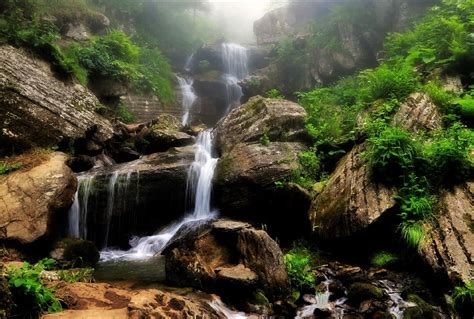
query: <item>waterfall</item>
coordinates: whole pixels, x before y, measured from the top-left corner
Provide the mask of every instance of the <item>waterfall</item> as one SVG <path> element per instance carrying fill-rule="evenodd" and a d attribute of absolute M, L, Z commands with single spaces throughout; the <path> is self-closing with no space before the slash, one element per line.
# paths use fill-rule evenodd
<path fill-rule="evenodd" d="M 197 97 L 195 93 L 194 92 L 192 85 L 193 85 L 193 80 L 188 78 L 188 79 L 177 76 L 178 81 L 180 88 L 182 96 L 182 107 L 183 111 L 182 120 L 182 125 L 184 126 L 188 124 L 189 120 L 189 114 L 190 110 L 194 103 Z"/>
<path fill-rule="evenodd" d="M 88 206 L 89 196 L 91 193 L 95 175 L 77 175 L 78 184 L 77 191 L 76 191 L 73 204 L 70 209 L 68 215 L 69 224 L 68 225 L 68 236 L 76 238 L 87 238 L 87 226 Z"/>
<path fill-rule="evenodd" d="M 133 260 L 151 257 L 160 252 L 183 225 L 192 225 L 215 217 L 216 213 L 210 210 L 210 202 L 212 186 L 212 180 L 218 159 L 212 156 L 212 138 L 210 130 L 206 130 L 199 134 L 195 146 L 195 158 L 188 172 L 187 193 L 187 197 L 193 197 L 194 208 L 193 212 L 187 215 L 181 220 L 169 225 L 154 235 L 139 238 L 135 237 L 130 240 L 130 244 L 132 248 L 127 251 L 113 250 L 105 250 L 101 252 L 101 261 L 120 260 Z"/>
<path fill-rule="evenodd" d="M 226 87 L 226 103 L 227 105 L 226 114 L 234 107 L 240 105 L 240 101 L 243 95 L 242 89 L 238 83 L 249 75 L 248 68 L 248 57 L 246 48 L 237 44 L 229 43 L 222 43 L 222 55 L 224 70 L 223 80 Z"/>
<path fill-rule="evenodd" d="M 194 57 L 194 53 L 190 55 L 186 60 L 184 67 L 184 71 L 189 72 L 191 71 L 191 67 L 193 62 Z"/>

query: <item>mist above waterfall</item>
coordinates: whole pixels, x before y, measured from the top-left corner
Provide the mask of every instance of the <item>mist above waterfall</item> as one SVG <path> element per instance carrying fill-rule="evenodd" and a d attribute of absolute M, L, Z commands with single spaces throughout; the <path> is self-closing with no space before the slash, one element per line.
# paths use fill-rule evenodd
<path fill-rule="evenodd" d="M 276 7 L 284 5 L 288 0 L 208 0 L 211 4 L 210 9 L 210 20 L 216 24 L 217 28 L 222 34 L 225 40 L 229 42 L 246 43 L 251 43 L 255 42 L 255 36 L 253 30 L 253 22 L 260 18 L 268 11 Z"/>

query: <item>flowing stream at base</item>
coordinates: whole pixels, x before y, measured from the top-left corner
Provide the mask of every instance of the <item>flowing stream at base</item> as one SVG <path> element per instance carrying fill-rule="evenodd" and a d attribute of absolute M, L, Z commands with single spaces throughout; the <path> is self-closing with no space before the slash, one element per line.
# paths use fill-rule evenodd
<path fill-rule="evenodd" d="M 139 238 L 135 237 L 130 240 L 130 249 L 125 251 L 119 250 L 106 249 L 101 252 L 100 261 L 105 262 L 115 260 L 135 260 L 149 258 L 161 252 L 161 251 L 180 228 L 186 225 L 191 225 L 211 219 L 216 216 L 216 212 L 211 211 L 210 206 L 211 191 L 214 172 L 218 159 L 212 157 L 212 138 L 210 130 L 206 130 L 199 134 L 195 146 L 195 158 L 188 172 L 187 197 L 191 199 L 194 205 L 194 209 L 192 213 L 186 216 L 181 220 L 167 226 L 157 233 L 153 235 Z"/>

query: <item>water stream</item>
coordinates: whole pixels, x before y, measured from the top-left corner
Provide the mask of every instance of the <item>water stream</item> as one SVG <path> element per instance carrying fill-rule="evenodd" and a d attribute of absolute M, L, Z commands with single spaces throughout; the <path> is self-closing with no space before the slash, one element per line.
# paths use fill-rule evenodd
<path fill-rule="evenodd" d="M 193 86 L 193 82 L 192 78 L 185 78 L 178 76 L 177 77 L 182 97 L 182 105 L 183 113 L 181 123 L 184 126 L 188 124 L 190 119 L 189 117 L 190 111 L 197 98 L 196 94 L 194 93 Z"/>
<path fill-rule="evenodd" d="M 101 252 L 101 261 L 104 262 L 115 260 L 136 260 L 149 258 L 160 253 L 169 241 L 176 233 L 179 229 L 185 225 L 192 225 L 215 217 L 217 213 L 210 210 L 210 202 L 212 186 L 212 180 L 218 159 L 212 156 L 212 138 L 210 130 L 206 130 L 199 134 L 195 146 L 195 158 L 188 172 L 188 178 L 187 197 L 194 197 L 194 208 L 193 212 L 187 215 L 181 220 L 175 222 L 167 226 L 157 233 L 153 235 L 139 238 L 135 237 L 130 240 L 130 249 L 126 251 L 120 250 L 106 249 Z"/>
<path fill-rule="evenodd" d="M 224 74 L 222 78 L 226 87 L 226 103 L 227 105 L 226 114 L 230 112 L 231 109 L 239 105 L 243 94 L 239 82 L 244 79 L 249 75 L 248 68 L 248 60 L 247 49 L 240 45 L 232 43 L 222 43 L 222 56 L 224 67 Z"/>

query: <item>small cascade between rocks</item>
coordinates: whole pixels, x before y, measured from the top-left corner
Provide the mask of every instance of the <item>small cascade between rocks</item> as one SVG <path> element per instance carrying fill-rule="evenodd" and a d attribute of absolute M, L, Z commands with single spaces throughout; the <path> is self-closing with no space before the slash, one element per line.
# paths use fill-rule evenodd
<path fill-rule="evenodd" d="M 107 187 L 106 191 L 107 197 L 105 209 L 106 226 L 103 238 L 100 242 L 103 247 L 107 247 L 109 242 L 111 223 L 114 212 L 118 207 L 122 210 L 133 209 L 132 205 L 137 205 L 139 202 L 139 172 L 132 171 L 122 172 L 116 171 L 107 176 Z M 96 174 L 92 173 L 77 174 L 78 185 L 73 204 L 70 209 L 68 215 L 68 236 L 75 238 L 89 239 L 87 224 L 89 216 L 88 211 L 90 206 L 97 203 L 90 203 L 90 199 L 91 195 L 95 195 L 96 190 L 94 186 Z M 127 202 L 127 196 L 124 196 L 129 192 L 133 173 L 136 174 L 135 197 L 135 203 Z"/>
<path fill-rule="evenodd" d="M 231 109 L 239 105 L 243 95 L 241 85 L 240 87 L 239 82 L 246 78 L 249 74 L 248 69 L 248 60 L 247 49 L 240 45 L 232 43 L 222 43 L 222 56 L 224 68 L 224 75 L 222 77 L 226 87 L 226 100 L 227 108 L 225 114 L 229 113 Z"/>
<path fill-rule="evenodd" d="M 157 233 L 153 235 L 140 238 L 135 237 L 130 240 L 130 244 L 132 248 L 126 251 L 105 249 L 101 253 L 101 261 L 104 262 L 118 260 L 134 260 L 150 258 L 161 252 L 161 251 L 177 232 L 180 228 L 186 225 L 190 226 L 214 218 L 217 213 L 210 210 L 210 202 L 212 186 L 212 180 L 215 168 L 217 164 L 218 158 L 212 157 L 212 138 L 210 130 L 206 130 L 199 134 L 195 146 L 195 159 L 188 172 L 188 177 L 187 198 L 194 198 L 194 208 L 193 212 L 182 219 L 166 227 Z"/>
<path fill-rule="evenodd" d="M 87 238 L 87 224 L 88 208 L 89 196 L 92 190 L 94 179 L 94 175 L 78 175 L 77 178 L 78 182 L 77 191 L 76 191 L 73 204 L 70 209 L 68 219 L 69 219 L 68 230 L 68 236 L 75 238 Z"/>
<path fill-rule="evenodd" d="M 196 94 L 194 93 L 193 86 L 193 78 L 185 78 L 178 76 L 177 77 L 182 97 L 182 107 L 183 113 L 181 123 L 184 127 L 188 124 L 190 119 L 189 117 L 191 109 L 197 98 Z"/>

